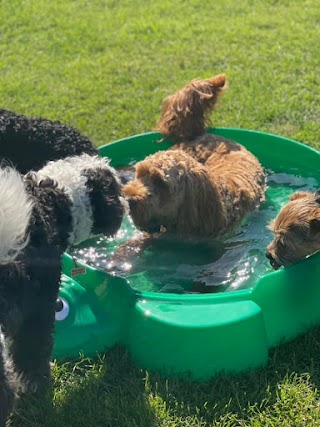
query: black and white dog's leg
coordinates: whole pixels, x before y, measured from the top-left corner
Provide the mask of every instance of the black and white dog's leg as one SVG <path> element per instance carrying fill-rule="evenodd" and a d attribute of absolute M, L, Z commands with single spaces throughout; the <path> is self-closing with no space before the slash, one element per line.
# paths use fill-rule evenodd
<path fill-rule="evenodd" d="M 28 390 L 33 392 L 48 385 L 50 378 L 50 360 L 53 343 L 54 308 L 50 311 L 43 308 L 24 319 L 24 321 L 14 337 L 8 337 L 9 346 L 8 347 L 10 361 L 12 364 L 12 368 L 16 378 L 16 389 L 23 392 Z"/>
<path fill-rule="evenodd" d="M 48 385 L 50 378 L 50 362 L 53 345 L 53 338 L 55 315 L 56 302 L 59 290 L 61 271 L 61 253 L 59 249 L 54 247 L 27 249 L 26 270 L 30 278 L 24 287 L 24 295 L 20 308 L 22 315 L 22 320 L 19 324 L 18 328 L 11 330 L 9 326 L 5 331 L 8 342 L 9 359 L 12 364 L 16 376 L 17 384 L 17 388 L 24 392 L 26 390 L 35 391 Z"/>

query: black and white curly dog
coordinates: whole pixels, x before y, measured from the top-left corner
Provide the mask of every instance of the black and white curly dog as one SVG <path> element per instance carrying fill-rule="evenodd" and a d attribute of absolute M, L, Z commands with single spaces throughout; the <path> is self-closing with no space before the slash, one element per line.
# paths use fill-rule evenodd
<path fill-rule="evenodd" d="M 1 349 L 5 345 L 7 356 L 5 361 L 0 350 L 0 427 L 4 426 L 7 417 L 12 408 L 15 395 L 24 390 L 33 390 L 46 385 L 50 377 L 50 360 L 53 343 L 53 331 L 55 315 L 55 306 L 59 288 L 61 271 L 61 254 L 67 247 L 81 242 L 96 234 L 103 233 L 108 236 L 115 234 L 120 227 L 126 207 L 121 195 L 121 183 L 105 158 L 83 154 L 49 163 L 37 172 L 31 172 L 24 176 L 10 166 L 1 166 L 0 171 L 0 322 L 3 339 L 0 343 Z"/>
<path fill-rule="evenodd" d="M 47 119 L 34 117 L 30 118 L 5 109 L 0 109 L 0 159 L 6 159 L 12 163 L 21 173 L 26 173 L 31 170 L 38 170 L 44 166 L 48 161 L 62 159 L 71 156 L 76 156 L 85 153 L 97 156 L 98 152 L 91 141 L 86 137 L 82 135 L 74 128 L 63 124 L 58 121 L 53 122 Z"/>

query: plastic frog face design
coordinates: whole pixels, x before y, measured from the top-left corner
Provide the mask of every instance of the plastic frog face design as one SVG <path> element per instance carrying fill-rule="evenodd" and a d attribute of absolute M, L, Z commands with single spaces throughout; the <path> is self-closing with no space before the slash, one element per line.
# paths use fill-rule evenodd
<path fill-rule="evenodd" d="M 57 321 L 62 321 L 66 319 L 69 316 L 70 310 L 69 304 L 67 300 L 62 297 L 58 297 L 57 302 L 56 300 L 55 319 Z"/>
<path fill-rule="evenodd" d="M 101 281 L 97 280 L 97 287 L 93 287 L 87 288 L 75 280 L 65 275 L 62 275 L 60 290 L 56 303 L 55 320 L 55 344 L 53 352 L 53 357 L 61 360 L 70 357 L 78 357 L 80 352 L 90 356 L 113 346 L 121 340 L 121 334 L 128 310 L 128 305 L 132 294 L 129 287 L 126 285 L 121 286 L 123 281 L 114 285 L 118 292 L 110 291 L 114 286 L 107 281 Z M 84 276 L 85 280 L 89 280 L 88 276 Z"/>

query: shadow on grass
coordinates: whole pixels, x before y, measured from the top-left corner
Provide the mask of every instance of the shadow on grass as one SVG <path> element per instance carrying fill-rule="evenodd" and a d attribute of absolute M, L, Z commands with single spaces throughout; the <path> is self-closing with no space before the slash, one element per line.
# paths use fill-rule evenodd
<path fill-rule="evenodd" d="M 117 348 L 111 351 L 106 357 L 91 359 L 82 358 L 76 361 L 53 367 L 53 387 L 45 396 L 25 396 L 20 400 L 12 417 L 10 426 L 15 427 L 91 427 L 156 427 L 156 416 L 149 402 L 149 397 L 145 390 L 145 380 L 142 371 L 135 367 L 124 350 Z"/>
<path fill-rule="evenodd" d="M 175 425 L 208 426 L 219 424 L 219 420 L 227 417 L 234 420 L 249 420 L 255 411 L 263 411 L 273 406 L 279 397 L 279 393 L 283 384 L 298 381 L 307 382 L 313 391 L 320 387 L 320 327 L 291 342 L 271 350 L 267 367 L 258 369 L 241 375 L 219 376 L 209 382 L 196 383 L 183 379 L 166 379 L 155 373 L 149 373 L 134 366 L 124 349 L 116 348 L 100 359 L 84 359 L 53 367 L 53 389 L 44 396 L 25 396 L 18 405 L 10 423 L 11 427 L 56 427 L 61 426 L 76 427 L 150 427 Z"/>

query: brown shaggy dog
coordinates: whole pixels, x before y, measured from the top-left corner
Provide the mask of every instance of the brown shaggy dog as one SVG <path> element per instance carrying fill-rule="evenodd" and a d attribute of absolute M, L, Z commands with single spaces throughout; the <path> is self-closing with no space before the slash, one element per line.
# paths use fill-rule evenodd
<path fill-rule="evenodd" d="M 268 228 L 272 231 L 275 237 L 271 244 L 268 246 L 266 255 L 274 269 L 278 269 L 282 266 L 287 266 L 306 257 L 320 250 L 320 190 L 317 193 L 299 192 L 292 195 L 288 204 L 284 206 L 276 218 L 270 223 Z"/>
<path fill-rule="evenodd" d="M 132 218 L 136 226 L 143 231 L 154 232 L 164 228 L 169 232 L 188 237 L 216 237 L 231 229 L 248 213 L 254 210 L 264 198 L 265 186 L 265 177 L 263 169 L 256 158 L 242 146 L 237 143 L 218 136 L 207 134 L 204 127 L 208 124 L 208 115 L 213 109 L 226 84 L 226 77 L 222 74 L 209 79 L 195 80 L 164 101 L 158 128 L 161 133 L 175 143 L 169 150 L 157 152 L 137 164 L 135 179 L 124 186 L 124 194 L 128 198 Z"/>

